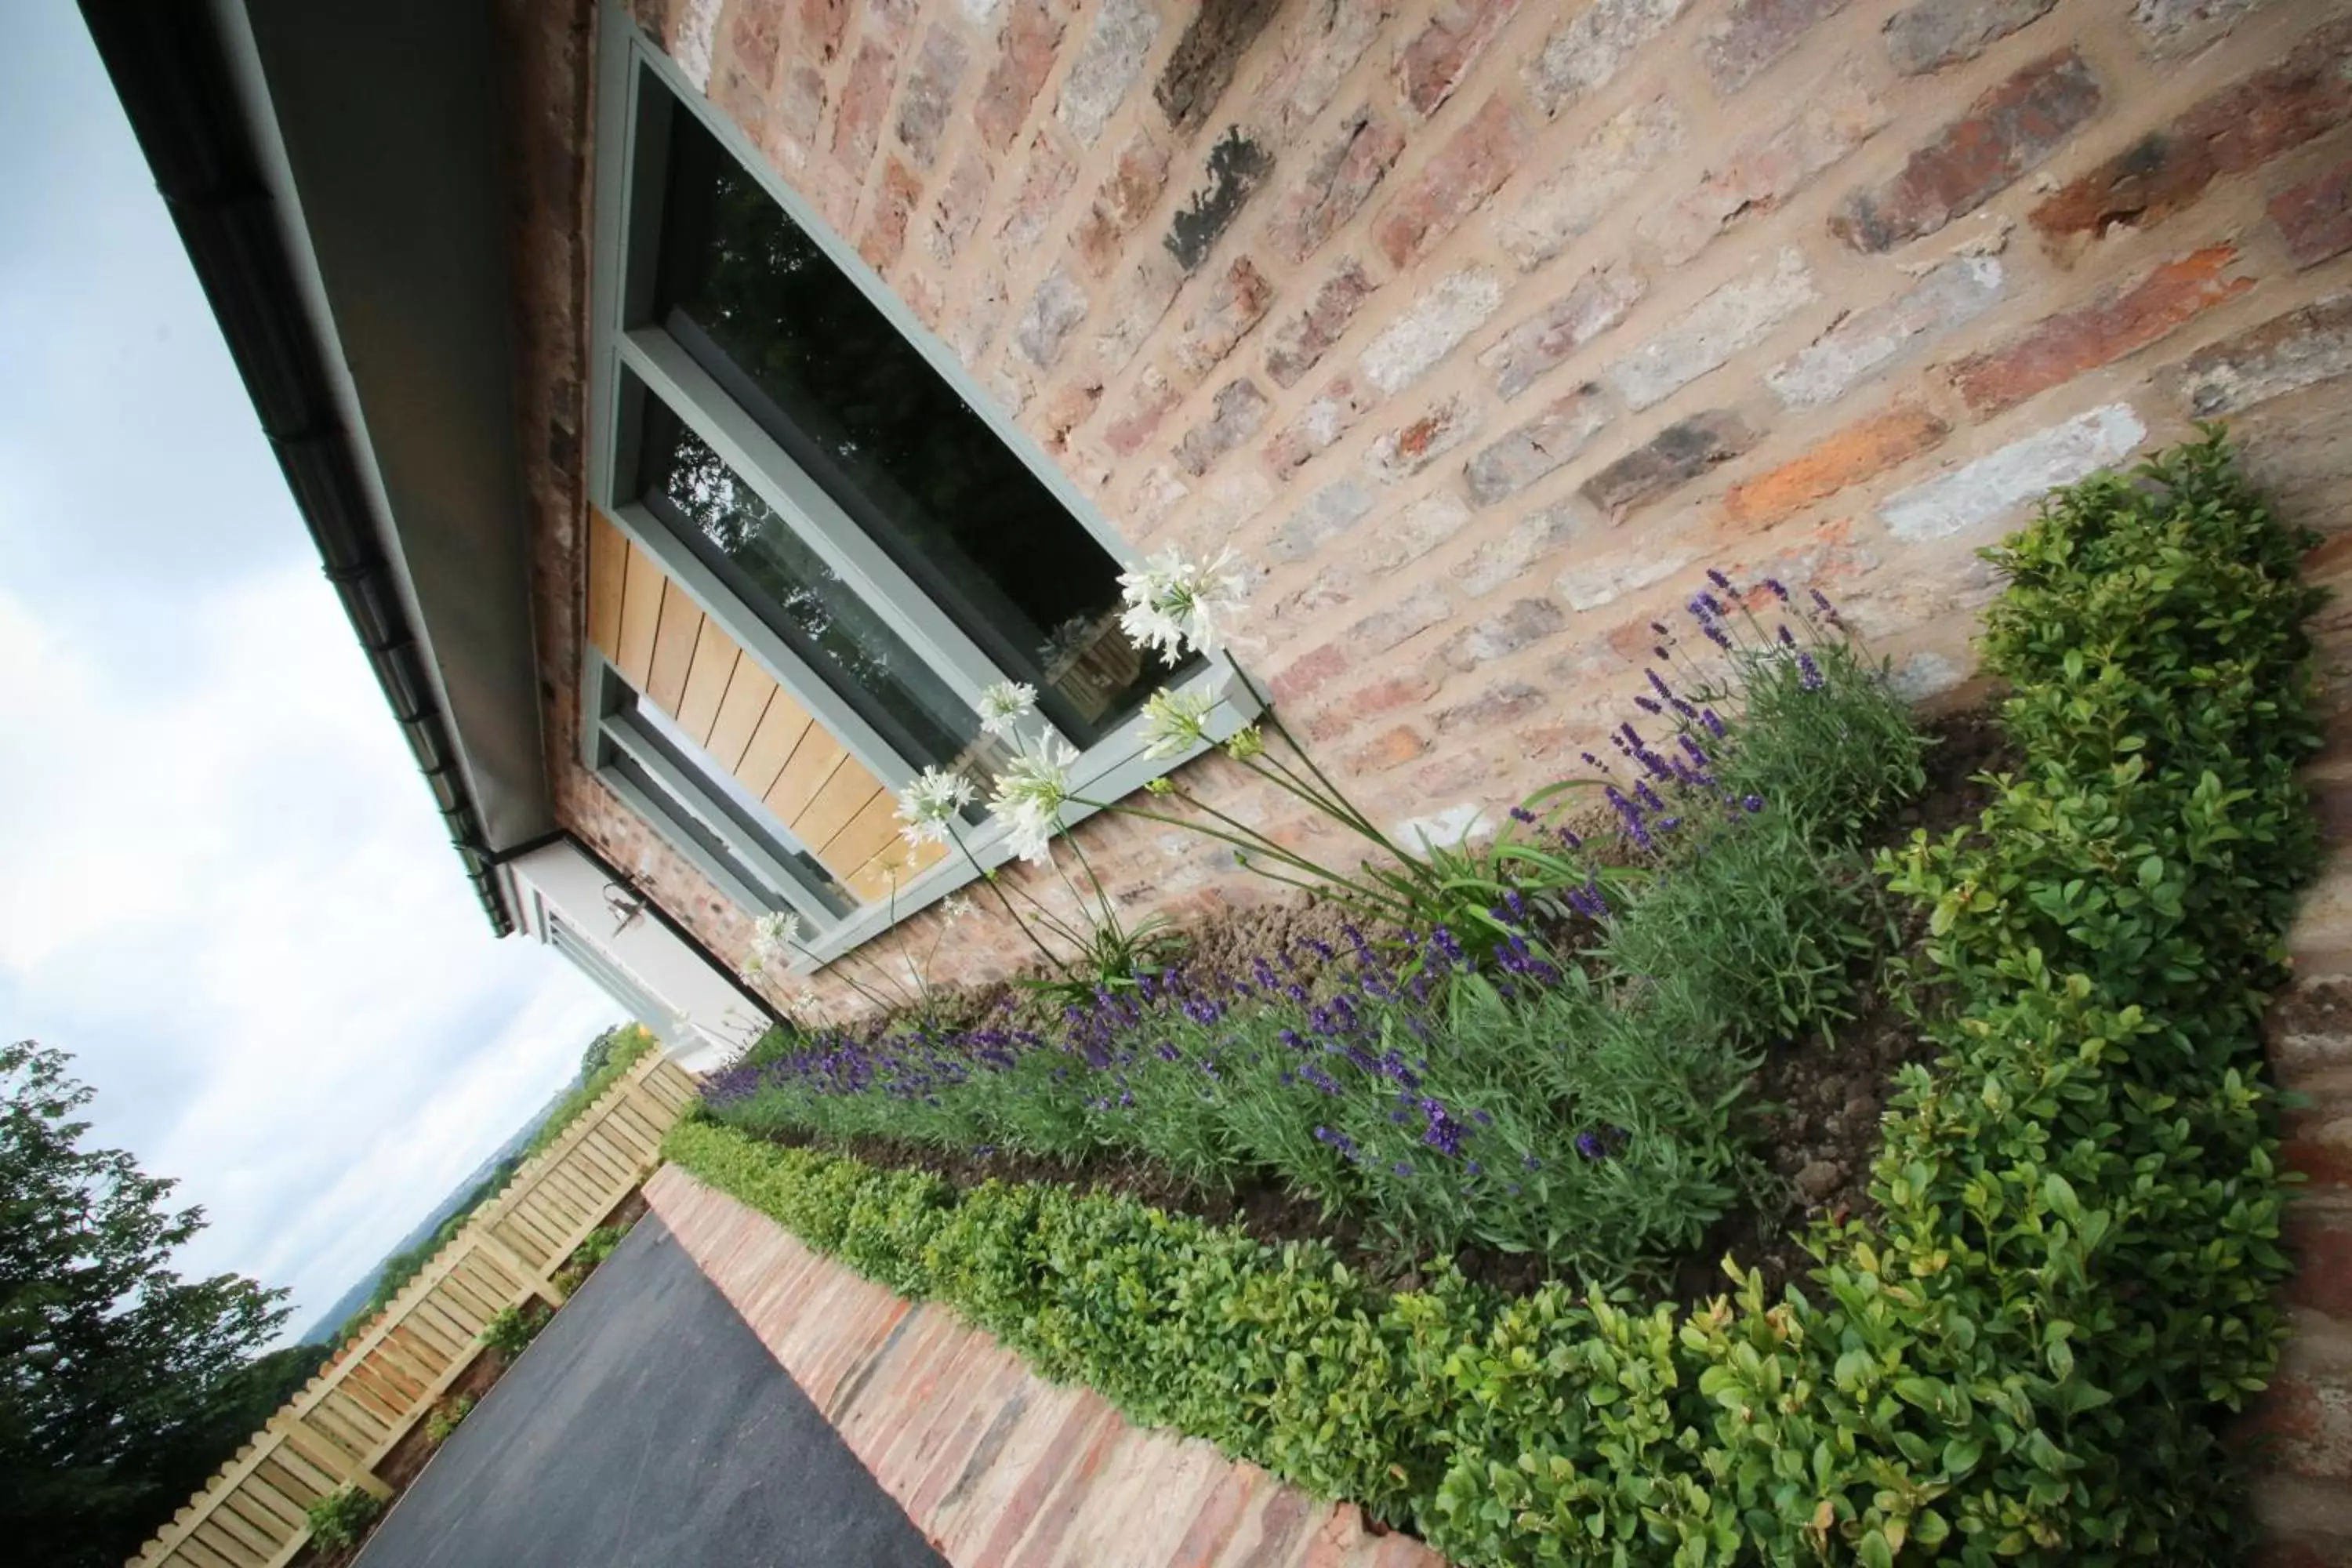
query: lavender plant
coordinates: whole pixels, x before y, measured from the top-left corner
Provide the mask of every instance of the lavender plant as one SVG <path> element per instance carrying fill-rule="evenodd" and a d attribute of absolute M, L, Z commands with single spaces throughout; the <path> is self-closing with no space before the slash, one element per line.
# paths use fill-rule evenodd
<path fill-rule="evenodd" d="M 1433 858 L 1449 908 L 1479 891 L 1475 933 L 1447 922 L 1350 927 L 1346 951 L 1313 943 L 1262 955 L 1239 974 L 1170 971 L 1067 995 L 1058 1021 L 1002 1016 L 969 1031 L 915 1026 L 878 1037 L 822 1035 L 710 1086 L 709 1101 L 725 1119 L 751 1127 L 1078 1160 L 1107 1152 L 1142 1156 L 1203 1189 L 1266 1180 L 1307 1195 L 1415 1252 L 1472 1245 L 1528 1253 L 1596 1284 L 1661 1263 L 1766 1182 L 1740 1092 L 1764 1047 L 1834 1023 L 1870 939 L 1871 906 L 1854 838 L 1874 813 L 1918 788 L 1921 743 L 1882 677 L 1825 616 L 1783 613 L 1775 626 L 1708 593 L 1687 606 L 1702 640 L 1729 655 L 1714 672 L 1680 652 L 1665 627 L 1641 713 L 1587 762 L 1614 831 L 1585 835 L 1561 820 L 1563 791 L 1524 805 L 1481 858 Z M 1066 800 L 1050 747 L 1026 746 L 999 789 L 999 809 L 1027 814 L 1026 847 L 1050 851 Z M 1162 694 L 1183 724 L 1202 721 L 1197 699 Z M 1769 583 L 1755 595 L 1770 614 L 1787 596 Z M 1767 784 L 1797 795 L 1793 807 L 1759 793 Z"/>

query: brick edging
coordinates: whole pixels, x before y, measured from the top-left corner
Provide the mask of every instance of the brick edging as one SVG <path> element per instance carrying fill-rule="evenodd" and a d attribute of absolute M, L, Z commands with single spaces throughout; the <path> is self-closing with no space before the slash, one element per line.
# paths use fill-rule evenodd
<path fill-rule="evenodd" d="M 809 1249 L 761 1214 L 667 1165 L 644 1185 L 647 1205 L 934 1547 L 957 1568 L 1444 1568 L 1444 1560 L 1409 1536 L 1370 1534 L 1356 1506 L 1319 1501 L 1249 1464 L 1229 1460 L 1202 1440 L 1132 1426 L 1094 1391 L 1051 1384 L 989 1337 L 937 1303 L 910 1303 Z"/>

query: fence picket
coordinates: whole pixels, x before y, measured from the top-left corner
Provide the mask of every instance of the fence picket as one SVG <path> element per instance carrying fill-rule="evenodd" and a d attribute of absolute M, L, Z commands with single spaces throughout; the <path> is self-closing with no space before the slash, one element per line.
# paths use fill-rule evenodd
<path fill-rule="evenodd" d="M 309 1382 L 129 1562 L 131 1568 L 285 1568 L 308 1541 L 307 1508 L 346 1482 L 388 1497 L 373 1468 L 475 1361 L 481 1328 L 499 1311 L 551 1291 L 548 1278 L 656 1163 L 659 1139 L 695 1100 L 694 1080 L 657 1050 L 648 1052 L 516 1173 L 329 1363 Z"/>

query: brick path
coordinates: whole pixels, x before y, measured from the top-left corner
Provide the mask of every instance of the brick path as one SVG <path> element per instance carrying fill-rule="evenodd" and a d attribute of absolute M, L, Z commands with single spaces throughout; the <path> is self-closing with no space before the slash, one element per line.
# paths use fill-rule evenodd
<path fill-rule="evenodd" d="M 1093 1392 L 1052 1384 L 940 1305 L 908 1303 L 803 1247 L 768 1218 L 667 1166 L 646 1185 L 646 1198 L 692 1258 L 835 1426 L 853 1452 L 955 1568 L 1444 1568 L 1444 1560 L 1410 1537 L 1369 1535 L 1355 1506 L 1325 1504 L 1193 1439 L 1133 1426 Z"/>

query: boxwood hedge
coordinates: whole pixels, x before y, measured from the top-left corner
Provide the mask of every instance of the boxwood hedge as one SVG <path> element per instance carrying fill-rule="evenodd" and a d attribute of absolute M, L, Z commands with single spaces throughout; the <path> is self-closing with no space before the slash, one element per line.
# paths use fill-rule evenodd
<path fill-rule="evenodd" d="M 2273 517 L 2215 430 L 2126 477 L 2100 476 L 2053 497 L 2034 523 L 1990 554 L 2009 582 L 1986 620 L 1985 663 L 2011 689 L 2002 718 L 2023 762 L 1974 828 L 1886 855 L 1881 871 L 1932 908 L 1930 943 L 1914 980 L 1940 1059 L 1906 1071 L 1874 1173 L 1874 1219 L 1817 1231 L 1814 1279 L 1770 1301 L 1752 1277 L 1699 1310 L 1576 1299 L 1560 1287 L 1505 1300 L 1443 1273 L 1413 1291 L 1379 1290 L 1314 1245 L 1276 1247 L 1112 1195 L 992 1184 L 971 1190 L 689 1121 L 671 1135 L 669 1156 L 894 1290 L 948 1302 L 1055 1377 L 1091 1384 L 1139 1421 L 1181 1427 L 1323 1494 L 1354 1499 L 1464 1563 L 2021 1561 L 2029 1563 L 2205 1562 L 2231 1556 L 2239 1522 L 2218 1424 L 2268 1376 L 2282 1331 L 2271 1291 L 2284 1273 L 2273 1098 L 2261 1083 L 2260 1014 L 2284 973 L 2282 939 L 2317 847 L 2294 766 L 2315 749 L 2301 535 Z"/>

